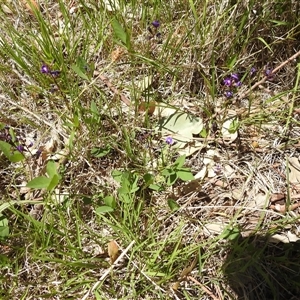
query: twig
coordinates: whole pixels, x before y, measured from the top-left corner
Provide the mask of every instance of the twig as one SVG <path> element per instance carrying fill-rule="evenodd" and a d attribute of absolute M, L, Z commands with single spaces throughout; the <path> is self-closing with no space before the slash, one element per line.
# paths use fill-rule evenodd
<path fill-rule="evenodd" d="M 132 241 L 128 246 L 116 260 L 104 273 L 101 277 L 99 281 L 97 281 L 91 289 L 86 293 L 82 299 L 83 300 L 87 299 L 87 298 L 91 292 L 93 292 L 106 277 L 112 270 L 115 266 L 126 254 L 133 245 L 135 242 L 136 241 Z"/>
<path fill-rule="evenodd" d="M 212 298 L 215 300 L 219 300 L 218 298 L 214 296 L 212 292 L 207 289 L 207 288 L 194 278 L 190 276 L 189 276 L 186 278 L 192 281 L 201 287 L 202 289 L 203 290 Z"/>
<path fill-rule="evenodd" d="M 200 206 L 190 207 L 184 208 L 190 211 L 191 210 L 198 210 L 196 211 L 207 209 L 224 208 L 240 209 L 244 210 L 257 211 L 261 212 L 274 214 L 278 216 L 283 217 L 282 215 L 273 211 L 266 209 L 262 209 L 249 207 L 241 206 L 230 206 L 218 205 L 214 205 L 210 206 L 209 205 L 205 206 Z"/>
<path fill-rule="evenodd" d="M 119 95 L 121 100 L 128 106 L 132 105 L 131 104 L 131 101 L 125 96 L 120 92 L 119 92 L 117 88 L 115 88 L 112 84 L 107 78 L 100 74 L 99 73 L 99 78 L 107 85 L 114 94 Z"/>
<path fill-rule="evenodd" d="M 300 55 L 300 51 L 298 51 L 298 52 L 283 62 L 281 64 L 271 71 L 271 72 L 268 76 L 264 76 L 261 80 L 256 83 L 244 93 L 238 96 L 238 98 L 243 98 L 247 96 L 250 92 L 263 83 L 272 75 L 274 74 L 284 66 L 288 63 L 296 58 Z"/>

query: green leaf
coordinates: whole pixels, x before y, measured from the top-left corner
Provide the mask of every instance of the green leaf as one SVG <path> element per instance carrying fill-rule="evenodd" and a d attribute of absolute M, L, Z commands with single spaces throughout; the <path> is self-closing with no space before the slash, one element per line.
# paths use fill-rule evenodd
<path fill-rule="evenodd" d="M 231 123 L 228 129 L 228 132 L 231 134 L 235 133 L 238 129 L 240 125 L 239 121 L 237 121 L 239 120 L 235 118 Z"/>
<path fill-rule="evenodd" d="M 12 155 L 9 158 L 10 161 L 15 163 L 21 161 L 25 158 L 23 154 L 22 153 L 18 151 L 14 151 Z"/>
<path fill-rule="evenodd" d="M 82 57 L 80 56 L 78 57 L 77 57 L 76 61 L 76 65 L 84 72 L 86 69 L 87 71 L 88 65 L 87 61 Z"/>
<path fill-rule="evenodd" d="M 53 190 L 57 185 L 58 184 L 60 179 L 59 175 L 55 174 L 51 179 L 51 180 L 47 188 L 49 191 Z"/>
<path fill-rule="evenodd" d="M 146 185 L 152 184 L 154 181 L 154 176 L 152 174 L 148 173 L 147 173 L 143 176 L 144 182 L 145 180 Z"/>
<path fill-rule="evenodd" d="M 172 174 L 167 178 L 167 182 L 168 186 L 172 186 L 176 181 L 178 178 L 177 174 L 175 173 L 173 174 Z"/>
<path fill-rule="evenodd" d="M 112 196 L 106 196 L 103 200 L 106 206 L 108 206 L 114 209 L 116 208 L 116 201 L 114 197 Z"/>
<path fill-rule="evenodd" d="M 206 138 L 208 135 L 208 130 L 207 132 L 206 128 L 203 128 L 200 133 L 200 135 L 202 138 Z"/>
<path fill-rule="evenodd" d="M 108 212 L 113 212 L 114 210 L 112 207 L 108 206 L 100 206 L 96 208 L 95 212 L 100 215 Z"/>
<path fill-rule="evenodd" d="M 229 59 L 227 63 L 228 66 L 230 70 L 232 70 L 236 63 L 238 57 L 236 54 L 231 57 Z"/>
<path fill-rule="evenodd" d="M 8 160 L 11 155 L 11 150 L 12 146 L 8 143 L 3 141 L 0 141 L 0 149 L 7 158 L 8 158 Z"/>
<path fill-rule="evenodd" d="M 165 176 L 169 176 L 175 173 L 176 172 L 172 169 L 168 168 L 169 169 L 164 169 L 161 173 L 161 175 L 167 177 Z"/>
<path fill-rule="evenodd" d="M 119 40 L 125 45 L 127 45 L 127 35 L 125 31 L 122 27 L 121 25 L 116 18 L 113 18 L 112 23 L 112 25 L 114 33 Z"/>
<path fill-rule="evenodd" d="M 9 232 L 8 219 L 4 216 L 1 214 L 0 215 L 0 240 L 2 240 L 9 236 Z"/>
<path fill-rule="evenodd" d="M 121 183 L 123 175 L 123 172 L 122 171 L 114 170 L 113 170 L 111 174 L 114 180 L 115 180 L 120 183 Z"/>
<path fill-rule="evenodd" d="M 167 200 L 168 204 L 168 205 L 171 210 L 171 211 L 175 211 L 179 209 L 180 207 L 175 200 L 171 199 L 169 199 Z"/>
<path fill-rule="evenodd" d="M 155 191 L 160 191 L 161 190 L 161 186 L 160 186 L 156 184 L 151 184 L 150 183 L 149 188 Z"/>
<path fill-rule="evenodd" d="M 92 113 L 96 116 L 99 116 L 99 114 L 97 106 L 94 100 L 91 101 L 91 105 L 90 109 Z"/>
<path fill-rule="evenodd" d="M 82 199 L 84 204 L 87 205 L 91 205 L 93 202 L 92 198 L 88 196 L 86 196 L 84 195 Z"/>
<path fill-rule="evenodd" d="M 98 158 L 103 157 L 110 153 L 111 149 L 110 145 L 105 147 L 101 148 L 95 148 L 97 147 L 92 148 L 91 153 L 93 156 Z"/>
<path fill-rule="evenodd" d="M 89 81 L 89 80 L 88 76 L 84 73 L 78 65 L 73 64 L 71 67 L 72 69 L 77 75 L 86 80 Z"/>
<path fill-rule="evenodd" d="M 273 53 L 273 51 L 269 45 L 262 37 L 258 37 L 257 39 L 261 41 L 270 51 L 271 52 Z"/>
<path fill-rule="evenodd" d="M 238 227 L 234 227 L 230 228 L 225 228 L 223 232 L 221 233 L 220 238 L 230 240 L 232 240 L 230 241 L 234 240 L 240 236 L 240 231 Z"/>
<path fill-rule="evenodd" d="M 52 177 L 57 174 L 57 172 L 56 163 L 53 161 L 50 160 L 47 162 L 46 171 L 50 178 L 51 177 Z"/>
<path fill-rule="evenodd" d="M 2 141 L 0 141 L 0 149 L 3 153 L 8 159 L 9 161 L 14 162 L 18 162 L 23 160 L 24 159 L 24 155 L 20 152 L 18 151 L 14 151 L 12 152 L 13 147 L 9 143 Z"/>
<path fill-rule="evenodd" d="M 51 178 L 48 178 L 44 176 L 40 176 L 35 178 L 29 182 L 28 182 L 26 186 L 30 188 L 38 189 L 42 189 L 45 188 L 46 190 L 51 182 Z"/>
<path fill-rule="evenodd" d="M 184 165 L 186 157 L 187 156 L 183 155 L 179 157 L 178 157 L 175 162 L 174 165 L 177 167 L 175 168 L 180 168 Z"/>
<path fill-rule="evenodd" d="M 182 169 L 177 171 L 176 172 L 177 175 L 181 180 L 186 181 L 193 180 L 195 179 L 193 175 L 189 169 Z"/>

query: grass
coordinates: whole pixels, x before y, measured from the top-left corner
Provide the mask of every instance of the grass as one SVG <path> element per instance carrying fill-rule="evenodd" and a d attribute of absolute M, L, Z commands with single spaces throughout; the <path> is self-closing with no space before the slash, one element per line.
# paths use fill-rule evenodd
<path fill-rule="evenodd" d="M 37 9 L 28 1 L 6 1 L 1 1 L 0 44 L 0 227 L 1 299 L 299 299 L 299 169 L 299 20 L 300 7 L 298 1 L 265 0 L 262 4 L 252 0 L 218 1 L 85 1 L 41 0 Z"/>

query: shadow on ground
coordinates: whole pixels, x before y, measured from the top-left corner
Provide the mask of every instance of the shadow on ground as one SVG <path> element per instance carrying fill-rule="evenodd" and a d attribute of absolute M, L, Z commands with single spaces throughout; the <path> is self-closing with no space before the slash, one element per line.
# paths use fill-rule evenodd
<path fill-rule="evenodd" d="M 228 256 L 223 266 L 223 270 L 229 284 L 236 294 L 238 295 L 236 299 L 241 300 L 300 300 L 300 242 L 284 243 L 280 242 L 276 244 L 269 242 L 269 236 L 264 236 L 254 235 L 245 238 L 239 237 L 232 242 Z"/>

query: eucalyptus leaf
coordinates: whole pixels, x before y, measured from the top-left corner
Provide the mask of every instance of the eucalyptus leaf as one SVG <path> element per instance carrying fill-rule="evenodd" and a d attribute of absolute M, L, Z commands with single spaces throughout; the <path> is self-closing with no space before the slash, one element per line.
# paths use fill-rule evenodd
<path fill-rule="evenodd" d="M 162 133 L 164 135 L 171 135 L 178 143 L 179 141 L 182 148 L 185 144 L 193 139 L 193 134 L 198 134 L 202 131 L 203 127 L 203 123 L 201 119 L 190 114 L 183 112 L 176 112 L 167 117 L 163 118 L 159 121 L 158 128 Z"/>

